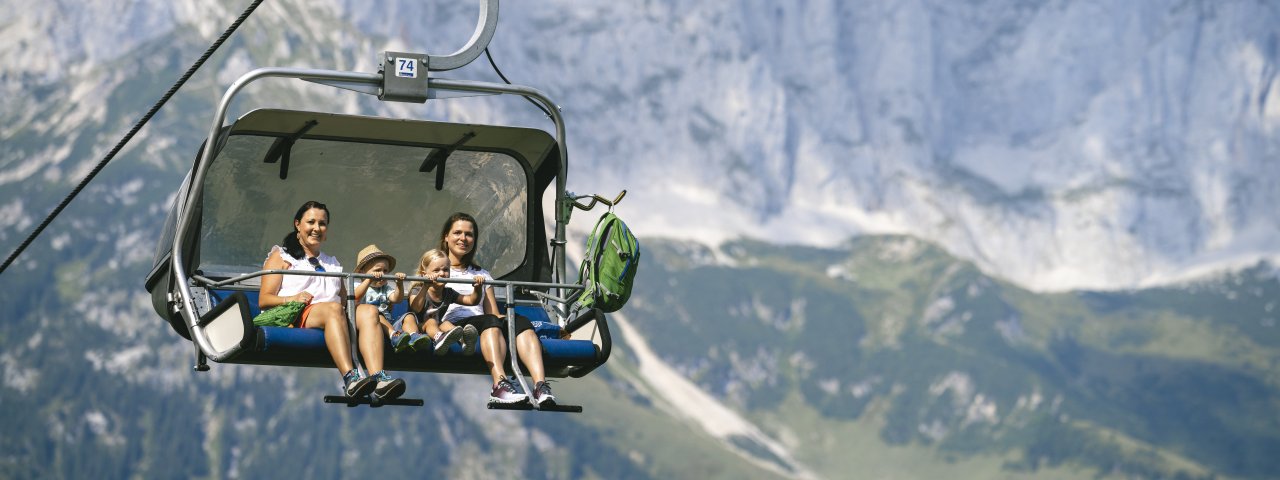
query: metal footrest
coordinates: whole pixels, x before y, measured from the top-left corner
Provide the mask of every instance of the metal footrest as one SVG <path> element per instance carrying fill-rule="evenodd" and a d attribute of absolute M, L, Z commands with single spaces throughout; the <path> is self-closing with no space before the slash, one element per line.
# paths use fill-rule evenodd
<path fill-rule="evenodd" d="M 532 410 L 556 412 L 560 412 L 581 413 L 583 410 L 582 406 L 576 405 L 564 405 L 560 404 L 544 405 L 536 407 L 530 402 L 521 402 L 508 404 L 498 403 L 489 403 L 487 408 L 498 410 L 522 410 L 527 411 Z"/>
<path fill-rule="evenodd" d="M 349 407 L 354 407 L 358 405 L 368 405 L 375 408 L 386 405 L 409 406 L 423 406 L 425 402 L 421 399 L 401 398 L 386 400 L 375 400 L 371 397 L 351 397 L 339 395 L 327 395 L 323 397 L 325 403 L 344 404 Z"/>

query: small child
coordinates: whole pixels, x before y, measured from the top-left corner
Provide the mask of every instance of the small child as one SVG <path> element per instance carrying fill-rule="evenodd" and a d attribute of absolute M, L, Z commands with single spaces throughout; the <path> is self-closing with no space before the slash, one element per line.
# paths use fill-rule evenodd
<path fill-rule="evenodd" d="M 472 355 L 475 351 L 478 332 L 474 326 L 469 324 L 457 329 L 452 322 L 440 320 L 452 303 L 471 306 L 478 305 L 482 297 L 484 276 L 474 276 L 475 290 L 465 296 L 435 280 L 451 276 L 448 255 L 441 250 L 432 249 L 425 252 L 421 258 L 416 275 L 428 278 L 430 282 L 423 288 L 416 288 L 410 299 L 409 308 L 411 312 L 421 312 L 423 320 L 423 331 L 434 339 L 435 354 L 444 355 L 452 344 L 462 342 L 463 355 Z"/>
<path fill-rule="evenodd" d="M 396 261 L 394 257 L 381 251 L 376 245 L 369 245 L 360 251 L 355 272 L 374 275 L 374 279 L 365 278 L 355 288 L 354 294 L 361 304 L 371 304 L 378 308 L 379 321 L 387 331 L 395 352 L 401 352 L 409 348 L 416 350 L 427 347 L 432 340 L 418 332 L 416 324 L 411 314 L 404 315 L 393 324 L 387 321 L 391 314 L 391 307 L 403 299 L 405 273 L 395 273 L 395 286 L 381 277 L 394 269 Z"/>

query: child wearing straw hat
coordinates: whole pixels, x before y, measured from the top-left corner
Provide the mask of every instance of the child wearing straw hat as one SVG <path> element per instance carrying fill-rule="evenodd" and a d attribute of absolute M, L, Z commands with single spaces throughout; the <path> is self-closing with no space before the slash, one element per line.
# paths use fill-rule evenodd
<path fill-rule="evenodd" d="M 401 352 L 408 349 L 430 348 L 433 342 L 430 338 L 418 332 L 414 321 L 406 323 L 404 315 L 393 324 L 389 320 L 392 305 L 403 300 L 405 273 L 395 273 L 395 285 L 381 277 L 395 269 L 396 259 L 383 251 L 373 243 L 361 249 L 357 256 L 356 273 L 371 274 L 376 278 L 364 278 L 355 288 L 354 293 L 360 304 L 368 304 L 376 307 L 379 321 L 388 332 L 395 352 Z"/>

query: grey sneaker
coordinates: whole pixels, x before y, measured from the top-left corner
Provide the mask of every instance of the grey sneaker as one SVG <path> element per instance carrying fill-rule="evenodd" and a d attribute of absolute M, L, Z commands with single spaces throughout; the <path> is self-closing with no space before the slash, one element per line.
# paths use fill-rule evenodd
<path fill-rule="evenodd" d="M 449 348 L 455 343 L 458 343 L 463 335 L 462 329 L 454 328 L 446 332 L 442 331 L 438 333 L 435 339 L 434 351 L 436 355 L 443 355 L 447 353 Z"/>
<path fill-rule="evenodd" d="M 375 387 L 375 380 L 373 377 L 361 376 L 357 370 L 353 369 L 343 375 L 344 385 L 344 392 L 348 397 L 355 398 L 363 397 L 369 395 Z"/>
<path fill-rule="evenodd" d="M 518 392 L 517 388 L 509 381 L 504 378 L 492 387 L 489 403 L 513 404 L 522 402 L 527 400 L 527 395 Z"/>
<path fill-rule="evenodd" d="M 477 329 L 472 325 L 469 324 L 462 327 L 462 338 L 461 342 L 462 346 L 462 354 L 468 356 L 473 355 L 477 347 L 478 333 Z"/>
<path fill-rule="evenodd" d="M 372 396 L 374 400 L 388 400 L 397 398 L 405 392 L 406 384 L 402 379 L 390 377 L 385 371 L 381 371 L 369 377 L 375 381 L 376 385 L 373 391 Z"/>
<path fill-rule="evenodd" d="M 411 335 L 400 331 L 398 331 L 391 334 L 391 343 L 393 347 L 393 351 L 397 353 L 402 352 L 410 348 Z"/>
<path fill-rule="evenodd" d="M 547 381 L 539 381 L 533 387 L 533 400 L 540 405 L 554 405 L 556 400 L 549 386 Z"/>

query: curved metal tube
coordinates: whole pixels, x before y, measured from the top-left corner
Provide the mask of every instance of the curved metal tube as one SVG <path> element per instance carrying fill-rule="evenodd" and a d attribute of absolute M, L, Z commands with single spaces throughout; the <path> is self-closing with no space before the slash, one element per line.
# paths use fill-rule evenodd
<path fill-rule="evenodd" d="M 479 56 L 488 46 L 496 30 L 499 0 L 480 0 L 480 10 L 476 28 L 466 46 L 447 56 L 429 56 L 428 69 L 432 71 L 442 71 L 455 69 L 467 65 Z"/>

